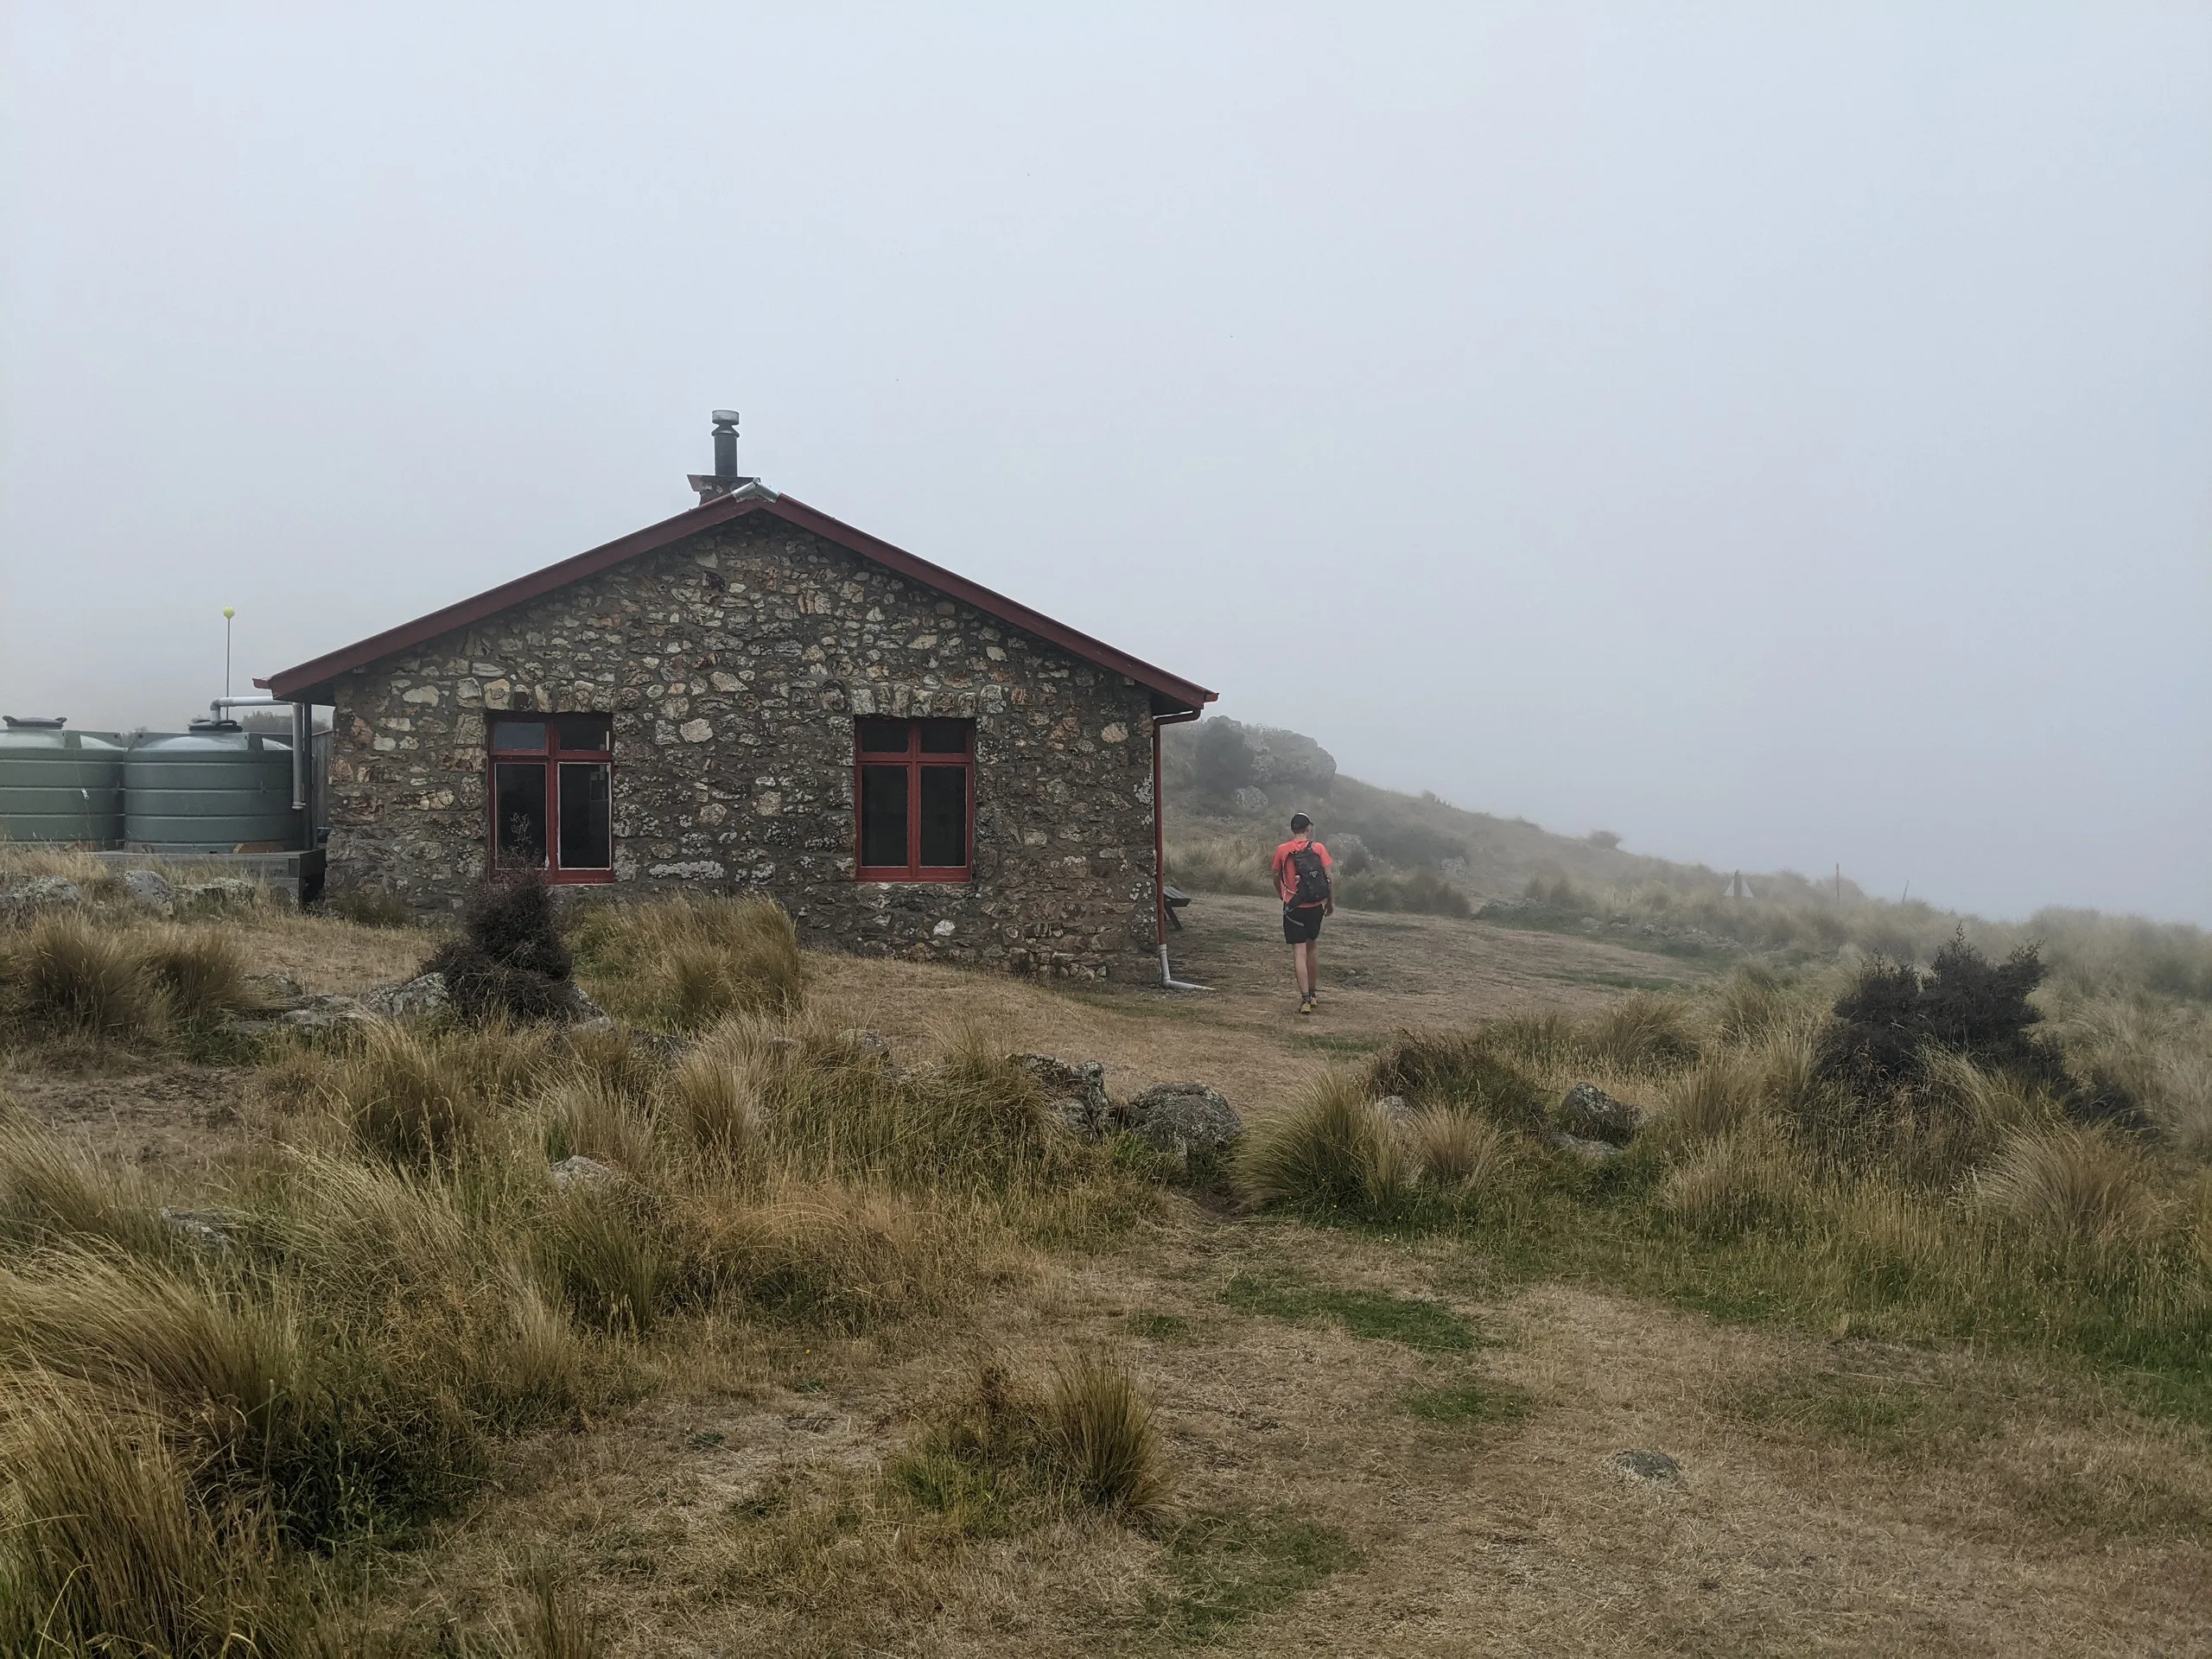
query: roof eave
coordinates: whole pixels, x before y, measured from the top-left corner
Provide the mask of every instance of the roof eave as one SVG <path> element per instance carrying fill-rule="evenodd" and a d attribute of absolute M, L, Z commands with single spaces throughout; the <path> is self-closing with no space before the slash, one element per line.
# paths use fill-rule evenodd
<path fill-rule="evenodd" d="M 342 675 L 475 623 L 637 556 L 754 512 L 766 512 L 954 599 L 1129 680 L 1151 694 L 1154 715 L 1188 715 L 1216 700 L 1217 693 L 1132 656 L 753 480 L 728 495 L 311 660 L 254 682 L 281 700 L 329 702 Z"/>

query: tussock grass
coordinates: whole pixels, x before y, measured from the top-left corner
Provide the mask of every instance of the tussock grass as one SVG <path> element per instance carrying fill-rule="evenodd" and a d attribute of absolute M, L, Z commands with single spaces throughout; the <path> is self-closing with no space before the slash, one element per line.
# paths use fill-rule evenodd
<path fill-rule="evenodd" d="M 2107 1133 L 2062 1123 L 2012 1131 L 1997 1156 L 1977 1178 L 1978 1197 L 1992 1209 L 2044 1238 L 2102 1249 L 2142 1246 L 2160 1226 L 2160 1207 L 2142 1151 Z"/>
<path fill-rule="evenodd" d="M 1386 1210 L 1400 1198 L 1412 1173 L 1389 1119 L 1378 1109 L 1364 1081 L 1348 1071 L 1334 1069 L 1325 1073 L 1290 1109 L 1248 1130 L 1236 1152 L 1232 1179 L 1240 1198 L 1251 1207 L 1285 1205 L 1316 1210 Z"/>
<path fill-rule="evenodd" d="M 1700 1053 L 1687 1005 L 1678 999 L 1639 991 L 1624 997 L 1590 1021 L 1579 1033 L 1579 1047 L 1585 1056 L 1620 1071 L 1663 1071 L 1694 1063 Z"/>
<path fill-rule="evenodd" d="M 1787 1224 L 1802 1203 L 1802 1173 L 1786 1146 L 1752 1134 L 1733 1130 L 1707 1140 L 1669 1169 L 1661 1190 L 1660 1202 L 1668 1212 L 1690 1228 L 1717 1237 L 1730 1237 Z"/>
<path fill-rule="evenodd" d="M 1422 1111 L 1407 1126 L 1407 1136 L 1422 1184 L 1442 1190 L 1464 1205 L 1478 1201 L 1502 1184 L 1517 1164 L 1518 1144 L 1514 1137 L 1487 1117 L 1438 1105 Z"/>
<path fill-rule="evenodd" d="M 1004 1536 L 1033 1529 L 1054 1516 L 1089 1509 L 1139 1526 L 1157 1520 L 1173 1498 L 1173 1483 L 1148 1396 L 1123 1355 L 1086 1351 L 1061 1359 L 1044 1387 L 1029 1381 L 998 1356 L 979 1361 L 972 1382 L 886 1472 L 891 1488 L 957 1535 L 972 1537 Z"/>
<path fill-rule="evenodd" d="M 1257 836 L 1247 837 L 1215 836 L 1170 840 L 1166 847 L 1167 881 L 1194 892 L 1268 895 L 1275 893 L 1271 870 L 1274 844 Z"/>
<path fill-rule="evenodd" d="M 158 1201 L 138 1171 L 127 1167 L 106 1168 L 65 1147 L 0 1098 L 0 1240 L 41 1246 L 77 1242 L 108 1243 L 129 1253 L 158 1258 L 169 1253 L 175 1240 L 160 1217 Z"/>
<path fill-rule="evenodd" d="M 766 899 L 712 899 L 597 906 L 585 913 L 572 934 L 578 963 L 597 1000 L 616 1015 L 660 1029 L 683 1033 L 700 1032 L 734 1014 L 791 1014 L 804 1001 L 805 971 L 793 924 L 779 906 Z"/>
<path fill-rule="evenodd" d="M 81 915 L 66 912 L 38 916 L 17 938 L 8 940 L 0 963 L 0 977 L 14 1022 L 37 1035 L 63 1034 L 118 1039 L 143 1039 L 160 1031 L 164 1013 L 157 985 L 147 973 L 131 938 L 102 927 Z"/>
<path fill-rule="evenodd" d="M 0 1648 L 10 1653 L 67 1656 L 160 1655 L 181 1659 L 229 1659 L 237 1654 L 286 1651 L 296 1630 L 275 1587 L 273 1536 L 265 1515 L 245 1504 L 212 1512 L 192 1499 L 190 1472 L 155 1420 L 142 1414 L 110 1412 L 44 1378 L 13 1378 L 0 1414 L 0 1464 L 8 1473 L 0 1494 Z"/>
<path fill-rule="evenodd" d="M 1151 1519 L 1163 1510 L 1173 1492 L 1150 1402 L 1124 1357 L 1092 1351 L 1062 1363 L 1056 1374 L 1049 1405 L 1050 1444 L 1057 1478 L 1077 1501 L 1091 1508 L 1137 1520 Z"/>

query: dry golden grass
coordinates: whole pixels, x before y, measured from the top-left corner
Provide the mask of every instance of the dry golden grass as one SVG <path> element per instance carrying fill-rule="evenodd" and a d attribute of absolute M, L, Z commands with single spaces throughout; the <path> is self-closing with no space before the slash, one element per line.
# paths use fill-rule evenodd
<path fill-rule="evenodd" d="M 2212 1465 L 2189 1430 L 2067 1382 L 2112 1363 L 2070 1333 L 2187 1332 L 2212 1261 L 2212 1188 L 2171 1151 L 2056 1125 L 2047 1102 L 1973 1068 L 1943 1072 L 1933 1094 L 1958 1129 L 1934 1161 L 1880 1146 L 1846 1169 L 1799 1144 L 1820 984 L 1774 981 L 1643 998 L 1603 1020 L 1570 1012 L 1393 1039 L 1389 993 L 1332 998 L 1327 1022 L 1252 1018 L 1234 986 L 1210 1000 L 1058 991 L 898 963 L 815 965 L 817 1007 L 728 1016 L 679 1060 L 617 1034 L 397 1030 L 283 1047 L 266 1067 L 283 1135 L 183 1197 L 233 1218 L 219 1249 L 162 1224 L 151 1181 L 0 1129 L 0 1395 L 32 1402 L 43 1376 L 130 1465 L 53 1475 L 26 1453 L 0 1479 L 11 1522 L 62 1492 L 99 1528 L 0 1529 L 0 1651 L 54 1563 L 82 1570 L 67 1652 L 111 1636 L 192 1655 L 251 1630 L 261 1652 L 839 1652 L 1462 1651 L 1471 1638 L 1531 1651 L 1809 1650 L 1835 1637 L 1885 1650 L 2017 1650 L 2075 1630 L 2076 1651 L 2188 1643 L 2211 1582 L 2191 1544 L 2212 1514 Z M 1141 1154 L 1070 1139 L 1005 1052 L 1029 1046 L 1109 1061 L 1117 1094 L 1165 1073 L 1230 1080 L 1270 1202 L 1357 1221 L 1388 1211 L 1390 1230 L 1239 1218 L 1155 1185 Z M 1658 1109 L 1660 1128 L 1602 1166 L 1550 1150 L 1536 1131 L 1567 1082 L 1588 1079 Z M 2197 1052 L 2188 1021 L 2097 1012 L 2069 1014 L 2116 1054 L 2150 1043 L 2145 1076 L 2184 1075 Z M 1461 971 L 1500 935 L 1411 920 L 1389 937 L 1396 969 Z M 1604 1459 L 1634 1446 L 1682 1459 L 1679 1491 L 1626 1488 Z M 621 1172 L 615 1186 L 555 1191 L 546 1165 L 577 1149 Z M 1537 937 L 1523 963 L 1611 969 L 1603 949 Z M 1012 1355 L 995 1430 L 964 1356 Z M 1914 1338 L 1942 1362 L 1925 1377 L 1897 1366 L 1856 1332 Z M 1765 1309 L 1753 1328 L 1669 1312 L 1682 1294 Z M 1982 1310 L 1972 1347 L 1949 1344 L 1957 1308 Z M 1318 1061 L 1348 1049 L 1373 1061 L 1313 1081 Z M 893 1036 L 895 1061 L 845 1034 L 861 1023 Z M 347 1573 L 325 1577 L 311 1540 L 335 1541 Z M 2050 1363 L 2013 1320 L 2046 1319 Z"/>

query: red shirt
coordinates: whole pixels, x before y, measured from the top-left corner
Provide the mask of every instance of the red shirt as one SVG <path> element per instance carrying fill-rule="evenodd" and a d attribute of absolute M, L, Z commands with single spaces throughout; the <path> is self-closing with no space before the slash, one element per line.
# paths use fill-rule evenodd
<path fill-rule="evenodd" d="M 1272 871 L 1282 902 L 1289 906 L 1295 899 L 1298 884 L 1296 872 L 1290 861 L 1294 851 L 1308 845 L 1318 854 L 1325 869 L 1332 868 L 1332 861 L 1325 845 L 1307 836 L 1299 836 L 1279 845 L 1273 856 Z"/>

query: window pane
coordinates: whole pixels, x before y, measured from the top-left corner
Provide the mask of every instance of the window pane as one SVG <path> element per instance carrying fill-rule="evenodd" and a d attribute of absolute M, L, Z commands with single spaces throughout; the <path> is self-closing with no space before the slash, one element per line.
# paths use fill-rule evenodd
<path fill-rule="evenodd" d="M 906 868 L 908 861 L 907 838 L 907 772 L 905 766 L 865 766 L 861 775 L 861 861 L 864 866 Z"/>
<path fill-rule="evenodd" d="M 494 766 L 494 848 L 496 862 L 505 868 L 542 868 L 545 863 L 547 840 L 545 785 L 546 769 L 543 762 L 500 762 Z"/>
<path fill-rule="evenodd" d="M 969 752 L 973 722 L 963 720 L 931 720 L 920 721 L 921 752 L 925 753 L 965 753 Z"/>
<path fill-rule="evenodd" d="M 541 721 L 495 721 L 492 728 L 492 747 L 502 751 L 543 751 L 546 747 L 546 726 Z"/>
<path fill-rule="evenodd" d="M 867 718 L 858 721 L 860 750 L 865 753 L 905 753 L 908 752 L 909 723 L 904 720 Z"/>
<path fill-rule="evenodd" d="M 611 821 L 609 795 L 609 766 L 604 763 L 562 763 L 558 767 L 559 866 L 566 870 L 605 869 L 611 867 Z"/>
<path fill-rule="evenodd" d="M 608 751 L 611 747 L 611 717 L 603 715 L 563 715 L 554 721 L 559 749 L 572 751 Z"/>
<path fill-rule="evenodd" d="M 968 771 L 966 767 L 923 766 L 920 770 L 920 865 L 931 868 L 965 868 L 968 863 L 967 807 Z"/>

